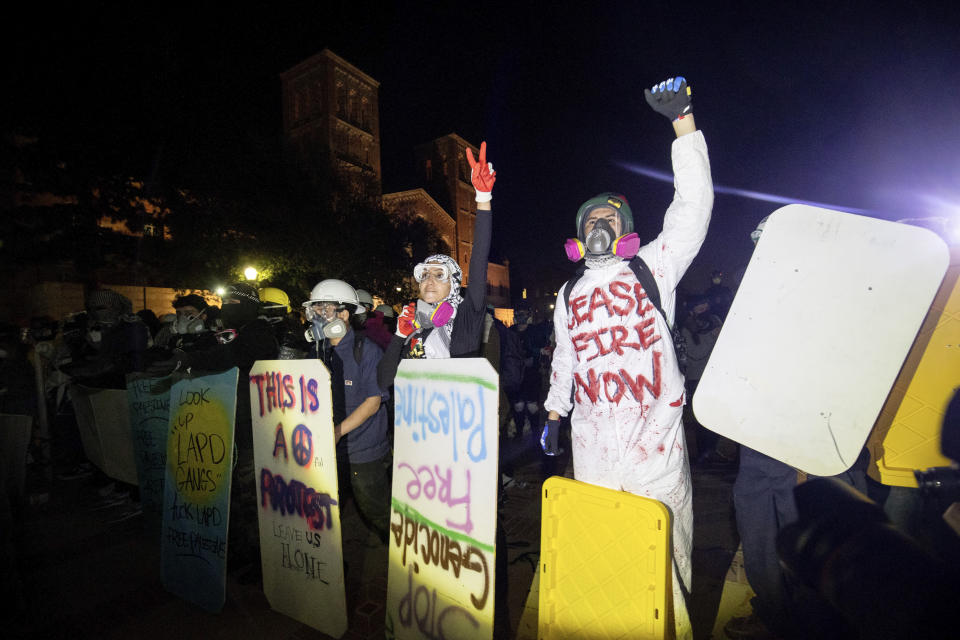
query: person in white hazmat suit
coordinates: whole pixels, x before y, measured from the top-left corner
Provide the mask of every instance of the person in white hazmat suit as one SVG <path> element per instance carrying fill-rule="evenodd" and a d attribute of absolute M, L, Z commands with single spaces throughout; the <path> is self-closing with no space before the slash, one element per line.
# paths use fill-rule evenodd
<path fill-rule="evenodd" d="M 670 118 L 677 137 L 672 144 L 675 195 L 665 215 L 662 233 L 642 247 L 633 229 L 632 212 L 624 196 L 606 193 L 587 201 L 577 212 L 577 238 L 566 242 L 569 259 L 585 258 L 585 267 L 561 289 L 554 312 L 555 344 L 549 392 L 545 405 L 549 415 L 540 441 L 548 456 L 558 453 L 559 417 L 570 415 L 575 479 L 660 500 L 671 510 L 672 522 L 674 618 L 677 638 L 693 637 L 683 595 L 691 590 L 692 496 L 688 458 L 681 419 L 684 402 L 684 378 L 679 370 L 671 336 L 675 305 L 675 289 L 705 240 L 714 200 L 706 141 L 693 122 L 689 89 L 684 78 L 669 79 L 645 91 L 646 100 L 654 110 Z"/>

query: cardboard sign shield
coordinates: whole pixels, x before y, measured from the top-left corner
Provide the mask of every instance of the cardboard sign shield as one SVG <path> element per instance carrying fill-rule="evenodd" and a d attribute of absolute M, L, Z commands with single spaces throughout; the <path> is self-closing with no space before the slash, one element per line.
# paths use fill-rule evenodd
<path fill-rule="evenodd" d="M 126 380 L 130 424 L 140 490 L 140 500 L 144 516 L 144 528 L 159 541 L 164 495 L 163 490 L 166 465 L 167 439 L 169 425 L 170 389 L 175 377 L 152 378 L 142 374 L 128 374 Z"/>
<path fill-rule="evenodd" d="M 395 638 L 492 638 L 493 628 L 496 512 L 498 477 L 498 376 L 486 359 L 404 360 L 400 366 L 394 383 L 395 413 L 394 457 L 386 623 L 387 634 Z"/>
<path fill-rule="evenodd" d="M 127 392 L 115 389 L 102 389 L 73 384 L 70 391 L 84 450 L 89 460 L 110 477 L 134 485 L 138 484 L 137 470 L 127 404 Z"/>
<path fill-rule="evenodd" d="M 926 229 L 804 205 L 787 205 L 769 216 L 692 401 L 699 422 L 716 432 L 813 475 L 841 474 L 855 462 L 894 382 L 945 273 L 949 259 L 947 247 L 939 237 Z"/>
<path fill-rule="evenodd" d="M 225 600 L 227 538 L 229 515 L 237 392 L 238 369 L 234 367 L 226 372 L 180 380 L 171 387 L 170 396 L 161 547 L 161 580 L 168 590 L 208 611 L 219 612 Z"/>
<path fill-rule="evenodd" d="M 347 631 L 347 623 L 337 465 L 333 427 L 330 374 L 320 360 L 276 360 L 256 362 L 250 372 L 250 390 L 262 568 L 264 592 L 272 608 L 330 636 L 340 637 Z"/>

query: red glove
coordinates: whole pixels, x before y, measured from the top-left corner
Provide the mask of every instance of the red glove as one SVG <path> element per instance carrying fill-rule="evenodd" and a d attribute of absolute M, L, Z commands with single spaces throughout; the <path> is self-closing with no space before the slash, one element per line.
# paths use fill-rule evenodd
<path fill-rule="evenodd" d="M 417 328 L 414 323 L 416 316 L 416 303 L 410 303 L 403 308 L 398 320 L 395 334 L 405 339 L 411 335 Z"/>
<path fill-rule="evenodd" d="M 486 159 L 486 142 L 482 142 L 480 147 L 479 156 L 479 160 L 475 160 L 470 148 L 466 148 L 466 156 L 471 168 L 471 180 L 476 192 L 476 202 L 489 202 L 492 198 L 491 192 L 495 182 L 496 173 L 493 170 L 492 163 L 488 163 Z"/>

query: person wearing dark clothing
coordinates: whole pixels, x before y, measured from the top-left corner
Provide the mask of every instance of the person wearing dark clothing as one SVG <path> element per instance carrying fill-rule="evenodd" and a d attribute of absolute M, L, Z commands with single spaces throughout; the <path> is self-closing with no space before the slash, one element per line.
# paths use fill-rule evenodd
<path fill-rule="evenodd" d="M 86 300 L 86 314 L 87 320 L 85 341 L 76 360 L 61 369 L 78 382 L 91 387 L 126 389 L 125 374 L 136 371 L 142 371 L 145 363 L 144 358 L 149 342 L 149 330 L 140 318 L 132 313 L 132 305 L 129 299 L 110 289 L 97 289 L 89 293 Z"/>
<path fill-rule="evenodd" d="M 711 281 L 711 286 L 706 289 L 703 294 L 706 298 L 710 306 L 711 312 L 720 317 L 721 321 L 725 320 L 728 312 L 733 300 L 733 294 L 730 288 L 722 284 L 723 276 L 723 272 L 719 270 L 715 270 L 712 274 Z"/>
<path fill-rule="evenodd" d="M 389 347 L 393 337 L 393 331 L 388 326 L 383 312 L 379 310 L 375 310 L 366 312 L 363 324 L 363 329 L 367 337 L 373 341 L 384 351 Z"/>
<path fill-rule="evenodd" d="M 543 334 L 543 326 L 534 325 L 533 320 L 527 313 L 521 314 L 517 322 L 509 329 L 516 333 L 522 346 L 523 364 L 523 372 L 520 385 L 510 396 L 517 438 L 522 438 L 529 424 L 529 432 L 538 433 L 540 424 L 539 416 L 540 410 L 541 382 L 539 354 L 547 344 L 548 336 Z"/>
<path fill-rule="evenodd" d="M 356 292 L 348 283 L 330 278 L 317 284 L 311 293 L 311 299 L 305 303 L 314 341 L 315 353 L 330 370 L 334 429 L 338 452 L 338 469 L 348 468 L 350 486 L 360 516 L 386 545 L 389 533 L 391 484 L 388 468 L 391 463 L 387 429 L 386 394 L 377 384 L 377 370 L 383 351 L 374 343 L 350 325 L 359 322 L 354 315 L 359 304 Z"/>
<path fill-rule="evenodd" d="M 175 319 L 172 323 L 166 323 L 157 331 L 154 342 L 155 347 L 161 350 L 168 350 L 179 349 L 187 351 L 211 348 L 215 343 L 209 317 L 210 308 L 205 299 L 196 293 L 176 297 L 172 304 L 176 312 Z"/>

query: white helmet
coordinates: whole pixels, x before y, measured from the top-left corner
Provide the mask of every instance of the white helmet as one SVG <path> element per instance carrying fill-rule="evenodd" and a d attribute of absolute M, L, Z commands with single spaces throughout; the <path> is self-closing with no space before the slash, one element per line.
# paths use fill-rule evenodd
<path fill-rule="evenodd" d="M 351 313 L 355 313 L 358 306 L 359 302 L 356 290 L 346 282 L 336 279 L 326 279 L 315 285 L 311 292 L 309 300 L 304 302 L 302 306 L 309 309 L 315 302 L 334 302 L 343 305 L 352 305 L 348 309 Z"/>
<path fill-rule="evenodd" d="M 357 289 L 356 292 L 359 303 L 361 305 L 358 309 L 358 313 L 364 313 L 373 309 L 373 299 L 370 293 L 362 289 Z"/>

